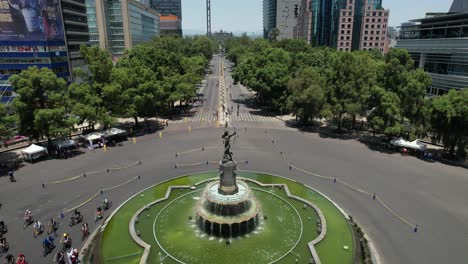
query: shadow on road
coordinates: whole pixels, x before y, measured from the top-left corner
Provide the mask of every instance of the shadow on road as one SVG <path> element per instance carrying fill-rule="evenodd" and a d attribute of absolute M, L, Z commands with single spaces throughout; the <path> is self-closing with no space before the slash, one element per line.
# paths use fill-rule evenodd
<path fill-rule="evenodd" d="M 16 170 L 24 166 L 20 157 L 17 153 L 10 151 L 8 151 L 0 154 L 0 177 L 8 176 L 8 172 L 14 170 Z"/>
<path fill-rule="evenodd" d="M 118 123 L 117 122 L 116 127 L 123 129 L 127 131 L 129 137 L 136 137 L 143 136 L 149 134 L 153 134 L 161 130 L 165 127 L 162 123 L 156 120 L 145 120 L 147 121 L 140 122 L 138 127 L 136 127 L 134 122 L 132 121 Z"/>

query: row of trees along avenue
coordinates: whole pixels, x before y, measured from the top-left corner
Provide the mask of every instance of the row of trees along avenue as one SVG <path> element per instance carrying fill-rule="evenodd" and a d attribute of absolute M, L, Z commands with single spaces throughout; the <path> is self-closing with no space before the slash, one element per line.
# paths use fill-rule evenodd
<path fill-rule="evenodd" d="M 413 139 L 430 135 L 433 139 L 443 142 L 451 157 L 458 156 L 465 159 L 468 142 L 468 90 L 452 91 L 445 95 L 432 98 L 425 98 L 426 91 L 431 85 L 431 77 L 421 69 L 417 69 L 407 50 L 393 49 L 383 57 L 378 50 L 349 52 L 341 52 L 327 48 L 314 48 L 300 40 L 286 40 L 270 42 L 262 39 L 251 39 L 244 36 L 228 40 L 225 45 L 228 58 L 236 64 L 233 78 L 255 92 L 260 104 L 269 106 L 274 111 L 284 110 L 294 114 L 304 125 L 318 118 L 326 118 L 335 122 L 338 131 L 343 131 L 343 120 L 350 120 L 353 128 L 357 118 L 366 118 L 373 131 L 391 136 L 406 135 Z"/>
<path fill-rule="evenodd" d="M 130 50 L 114 65 L 108 52 L 96 46 L 91 47 L 81 46 L 81 52 L 88 65 L 89 73 L 77 72 L 82 82 L 68 85 L 64 79 L 58 77 L 49 69 L 32 67 L 10 78 L 13 87 L 18 96 L 13 103 L 13 107 L 19 127 L 18 132 L 33 139 L 47 138 L 49 140 L 70 135 L 76 125 L 86 123 L 93 127 L 98 124 L 105 128 L 115 123 L 117 117 L 133 117 L 138 127 L 138 117 L 152 117 L 173 112 L 177 101 L 179 105 L 185 104 L 196 95 L 196 85 L 201 82 L 206 67 L 214 52 L 216 45 L 208 37 L 182 38 L 172 36 L 156 37 L 153 41 L 136 46 Z M 12 122 L 5 112 L 5 108 L 0 108 L 0 134 L 6 137 L 8 133 L 8 125 Z"/>

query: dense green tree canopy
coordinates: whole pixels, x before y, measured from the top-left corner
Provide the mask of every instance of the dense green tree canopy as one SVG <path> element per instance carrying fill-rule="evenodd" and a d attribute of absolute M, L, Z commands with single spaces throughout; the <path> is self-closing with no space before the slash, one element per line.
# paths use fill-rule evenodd
<path fill-rule="evenodd" d="M 431 110 L 432 111 L 431 120 L 432 130 L 436 139 L 441 140 L 449 151 L 450 156 L 456 155 L 461 158 L 467 157 L 466 155 L 468 144 L 468 90 L 465 89 L 460 91 L 451 90 L 448 94 L 441 96 L 432 99 Z"/>
<path fill-rule="evenodd" d="M 0 104 L 0 141 L 6 140 L 7 139 L 13 135 L 13 128 L 15 121 L 15 117 L 11 115 L 8 114 L 6 107 L 2 104 Z"/>
<path fill-rule="evenodd" d="M 320 70 L 317 68 L 309 67 L 300 70 L 297 74 L 296 78 L 290 80 L 288 84 L 288 89 L 290 90 L 287 105 L 287 109 L 300 118 L 302 122 L 306 123 L 317 117 L 322 117 L 327 115 L 327 113 L 323 113 L 325 102 L 325 78 L 320 74 Z"/>
<path fill-rule="evenodd" d="M 71 132 L 76 121 L 74 117 L 70 115 L 69 102 L 67 95 L 67 88 L 65 80 L 56 76 L 49 68 L 43 68 L 31 67 L 17 75 L 10 77 L 10 81 L 15 91 L 18 95 L 14 102 L 14 107 L 19 117 L 20 133 L 28 136 L 34 139 L 45 137 L 49 140 L 56 137 L 68 136 Z"/>
<path fill-rule="evenodd" d="M 232 38 L 224 43 L 228 58 L 235 63 L 234 79 L 254 91 L 267 108 L 277 112 L 281 109 L 287 110 L 304 122 L 308 122 L 315 118 L 326 117 L 332 118 L 340 131 L 344 119 L 355 121 L 358 117 L 366 119 L 374 131 L 394 136 L 422 137 L 431 132 L 436 140 L 442 140 L 452 153 L 457 150 L 463 154 L 466 149 L 467 136 L 466 131 L 466 113 L 462 104 L 467 92 L 452 92 L 448 95 L 432 100 L 425 98 L 426 92 L 432 83 L 430 76 L 421 69 L 417 69 L 409 53 L 402 49 L 392 49 L 386 55 L 382 55 L 379 50 L 347 52 L 341 52 L 327 48 L 313 48 L 300 40 L 284 40 L 268 42 L 264 40 L 254 40 L 243 36 L 239 38 Z"/>

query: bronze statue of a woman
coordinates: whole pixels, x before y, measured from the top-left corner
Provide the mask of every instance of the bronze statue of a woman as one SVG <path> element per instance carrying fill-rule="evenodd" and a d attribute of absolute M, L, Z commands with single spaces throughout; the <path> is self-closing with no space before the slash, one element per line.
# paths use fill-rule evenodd
<path fill-rule="evenodd" d="M 237 134 L 235 132 L 231 134 L 227 131 L 226 130 L 222 136 L 224 143 L 224 154 L 223 158 L 222 163 L 226 163 L 230 161 L 233 161 L 232 154 L 232 152 L 230 152 L 230 146 L 231 148 L 230 142 L 230 138 Z"/>

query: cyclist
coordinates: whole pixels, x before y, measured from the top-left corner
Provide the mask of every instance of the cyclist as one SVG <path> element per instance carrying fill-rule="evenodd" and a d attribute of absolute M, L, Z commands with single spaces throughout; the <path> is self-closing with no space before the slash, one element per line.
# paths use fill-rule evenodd
<path fill-rule="evenodd" d="M 33 227 L 36 231 L 40 232 L 42 227 L 42 226 L 41 222 L 37 221 L 36 220 Z"/>
<path fill-rule="evenodd" d="M 84 237 L 88 235 L 89 233 L 89 228 L 88 223 L 83 223 L 82 226 L 82 234 Z"/>
<path fill-rule="evenodd" d="M 81 214 L 77 209 L 75 209 L 72 217 L 73 218 L 76 220 L 80 218 Z"/>
<path fill-rule="evenodd" d="M 23 254 L 19 254 L 17 258 L 16 264 L 27 264 L 25 255 Z"/>
<path fill-rule="evenodd" d="M 29 222 L 32 218 L 32 213 L 27 209 L 24 214 L 24 218 L 25 222 Z"/>
<path fill-rule="evenodd" d="M 102 217 L 102 208 L 100 207 L 98 207 L 96 211 L 96 217 L 97 219 L 101 219 Z"/>
<path fill-rule="evenodd" d="M 51 218 L 48 224 L 49 229 L 49 233 L 50 233 L 54 232 L 56 235 L 57 223 L 54 218 Z"/>
<path fill-rule="evenodd" d="M 42 226 L 41 222 L 37 221 L 35 221 L 33 228 L 36 233 L 38 234 L 42 232 L 43 230 L 43 224 Z"/>
<path fill-rule="evenodd" d="M 109 207 L 109 200 L 106 198 L 105 197 L 102 201 L 102 202 L 104 206 L 104 210 L 107 210 Z"/>
<path fill-rule="evenodd" d="M 52 237 L 48 237 L 50 238 L 45 237 L 42 243 L 43 247 L 46 252 L 50 252 L 53 248 L 54 246 L 54 242 L 53 244 L 54 239 Z"/>
<path fill-rule="evenodd" d="M 1 234 L 3 230 L 4 231 L 6 228 L 5 221 L 4 223 L 3 219 L 0 219 L 0 232 Z"/>
<path fill-rule="evenodd" d="M 65 255 L 62 251 L 58 251 L 55 256 L 55 257 L 54 261 L 58 263 L 59 264 L 63 264 L 67 263 L 65 261 Z"/>
<path fill-rule="evenodd" d="M 70 237 L 69 234 L 65 233 L 64 233 L 62 238 L 60 242 L 62 244 L 63 242 L 63 247 L 66 248 L 72 247 L 71 246 L 71 242 L 72 242 Z"/>
<path fill-rule="evenodd" d="M 5 237 L 1 237 L 3 238 L 0 238 L 0 249 L 1 249 L 0 251 L 3 252 L 7 251 L 8 247 L 8 244 Z"/>
<path fill-rule="evenodd" d="M 72 249 L 70 253 L 67 254 L 69 258 L 71 263 L 73 264 L 78 263 L 78 256 L 79 254 L 77 249 Z"/>
<path fill-rule="evenodd" d="M 7 262 L 7 264 L 14 264 L 14 256 L 11 254 L 7 254 L 5 258 Z"/>

